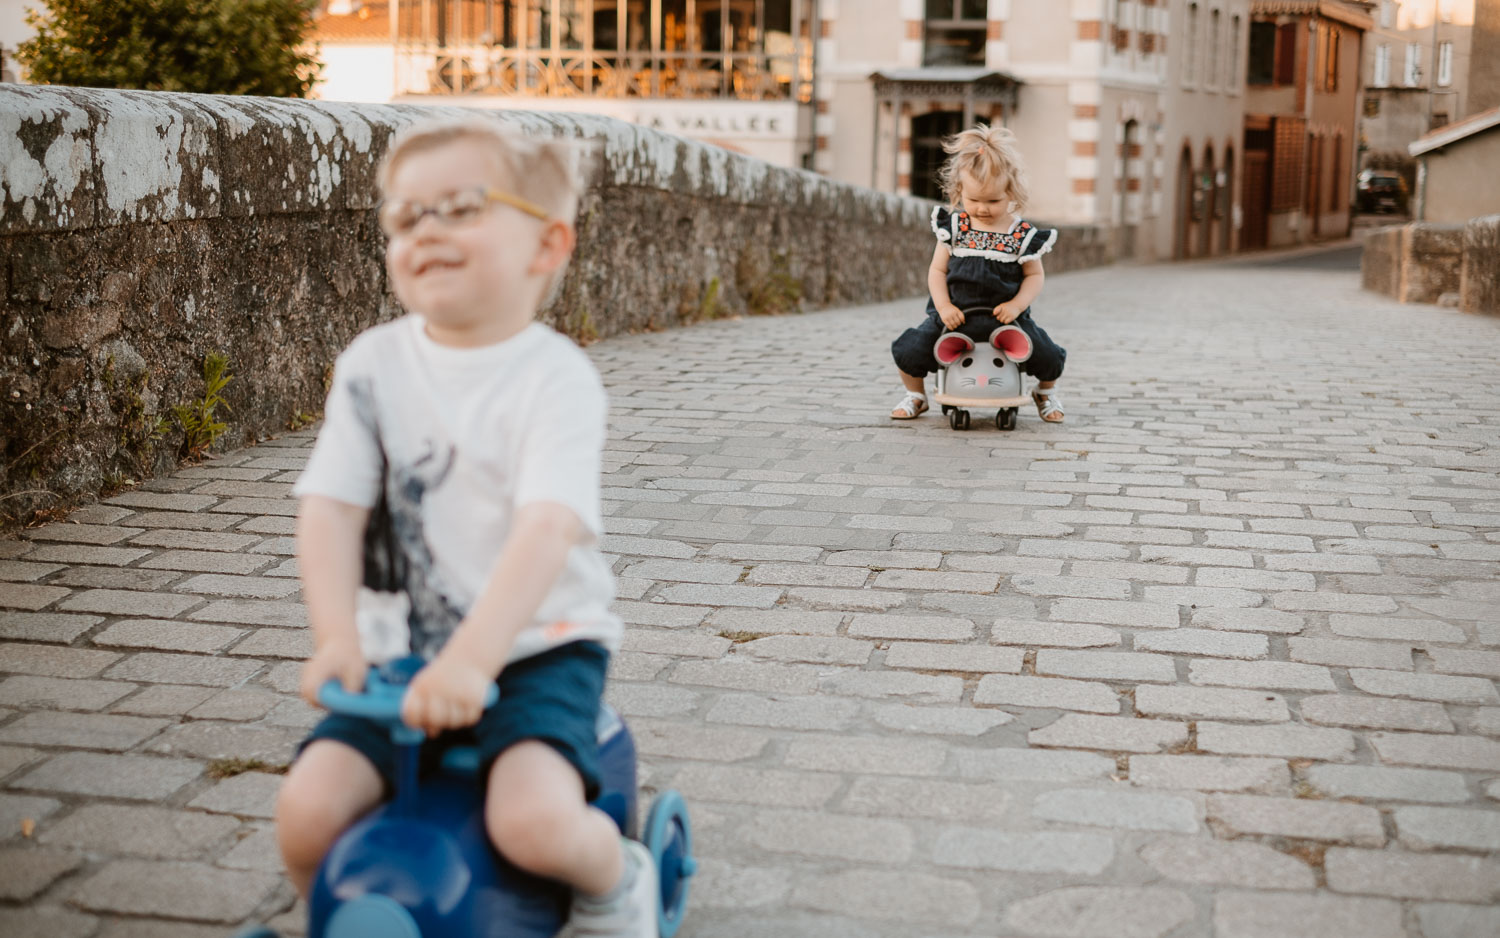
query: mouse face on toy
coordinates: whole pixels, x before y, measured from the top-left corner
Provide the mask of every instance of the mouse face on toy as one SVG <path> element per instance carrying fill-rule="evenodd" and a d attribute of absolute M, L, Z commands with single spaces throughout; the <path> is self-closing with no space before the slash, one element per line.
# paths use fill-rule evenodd
<path fill-rule="evenodd" d="M 1014 325 L 1004 325 L 992 331 L 987 346 L 977 346 L 968 336 L 955 332 L 944 333 L 934 346 L 934 353 L 939 363 L 945 367 L 944 392 L 949 395 L 970 398 L 1006 398 L 1022 396 L 1022 378 L 1016 363 L 1026 361 L 1032 355 L 1032 342 L 1024 331 Z"/>

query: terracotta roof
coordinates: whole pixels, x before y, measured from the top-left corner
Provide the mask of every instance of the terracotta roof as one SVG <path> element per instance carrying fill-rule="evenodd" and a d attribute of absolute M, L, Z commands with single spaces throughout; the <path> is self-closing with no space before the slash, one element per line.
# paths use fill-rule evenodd
<path fill-rule="evenodd" d="M 1500 107 L 1496 107 L 1475 114 L 1456 122 L 1445 125 L 1429 132 L 1410 144 L 1408 148 L 1412 156 L 1417 156 L 1427 152 L 1441 148 L 1500 124 Z"/>
<path fill-rule="evenodd" d="M 332 43 L 390 43 L 389 0 L 365 0 L 357 4 L 354 12 L 346 15 L 322 14 L 316 20 L 315 37 L 318 41 Z"/>

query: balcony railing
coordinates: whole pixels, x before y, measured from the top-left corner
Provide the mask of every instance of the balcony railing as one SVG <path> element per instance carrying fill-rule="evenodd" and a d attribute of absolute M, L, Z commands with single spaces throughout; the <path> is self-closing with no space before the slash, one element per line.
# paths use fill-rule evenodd
<path fill-rule="evenodd" d="M 400 94 L 483 95 L 519 95 L 545 97 L 581 96 L 623 98 L 794 100 L 807 104 L 812 98 L 812 64 L 809 56 L 793 54 L 775 55 L 756 53 L 611 53 L 513 49 L 493 46 L 428 46 L 407 42 L 397 47 L 397 84 Z"/>

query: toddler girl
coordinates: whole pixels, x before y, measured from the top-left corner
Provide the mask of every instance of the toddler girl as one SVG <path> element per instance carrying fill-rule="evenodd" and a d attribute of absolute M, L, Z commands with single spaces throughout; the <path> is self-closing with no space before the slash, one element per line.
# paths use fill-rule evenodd
<path fill-rule="evenodd" d="M 982 346 L 999 324 L 1013 323 L 1031 337 L 1034 352 L 1019 368 L 1039 381 L 1032 395 L 1044 422 L 1061 422 L 1065 415 L 1053 388 L 1064 367 L 1066 353 L 1032 320 L 1029 306 L 1043 288 L 1044 274 L 1040 257 L 1051 250 L 1058 231 L 1036 227 L 1018 216 L 1028 198 L 1028 183 L 1012 131 L 980 124 L 945 141 L 944 150 L 951 155 L 940 171 L 940 180 L 951 207 L 934 207 L 931 224 L 938 242 L 927 274 L 930 295 L 925 322 L 907 330 L 891 346 L 906 393 L 890 414 L 893 419 L 912 419 L 928 409 L 923 377 L 939 368 L 933 348 L 944 331 L 959 331 Z M 975 307 L 985 307 L 985 313 L 973 313 Z"/>

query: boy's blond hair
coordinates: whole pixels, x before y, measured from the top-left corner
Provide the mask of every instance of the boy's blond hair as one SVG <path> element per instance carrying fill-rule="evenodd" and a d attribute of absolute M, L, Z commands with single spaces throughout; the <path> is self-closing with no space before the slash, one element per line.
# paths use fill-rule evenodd
<path fill-rule="evenodd" d="M 382 195 L 386 194 L 397 167 L 408 157 L 459 142 L 473 142 L 491 159 L 497 169 L 497 183 L 501 188 L 534 203 L 548 212 L 550 217 L 572 225 L 576 219 L 584 168 L 584 152 L 580 146 L 568 140 L 529 137 L 505 131 L 491 122 L 479 119 L 461 119 L 426 122 L 413 126 L 399 135 L 388 151 L 379 169 L 378 182 Z"/>
<path fill-rule="evenodd" d="M 939 179 L 945 196 L 953 207 L 961 206 L 961 176 L 966 173 L 982 181 L 996 181 L 1004 185 L 1013 202 L 1012 211 L 1021 212 L 1029 200 L 1029 180 L 1020 154 L 1016 135 L 1008 129 L 981 123 L 944 140 L 943 149 L 950 155 L 939 172 Z"/>

